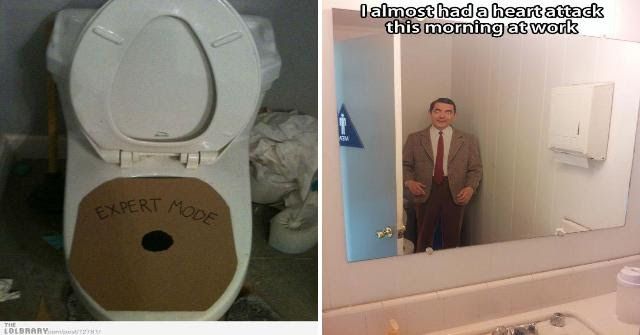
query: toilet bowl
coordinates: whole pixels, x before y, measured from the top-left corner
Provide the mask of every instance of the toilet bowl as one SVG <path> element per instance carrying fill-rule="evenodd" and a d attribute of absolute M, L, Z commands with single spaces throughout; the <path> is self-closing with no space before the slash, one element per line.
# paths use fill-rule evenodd
<path fill-rule="evenodd" d="M 251 210 L 248 143 L 249 133 L 264 94 L 279 75 L 281 64 L 270 23 L 264 18 L 238 15 L 225 0 L 169 0 L 143 1 L 111 0 L 98 10 L 67 9 L 58 13 L 47 51 L 47 66 L 58 86 L 67 132 L 67 157 L 64 214 L 64 245 L 72 286 L 91 314 L 99 320 L 216 320 L 221 318 L 234 301 L 244 281 L 251 251 Z M 224 230 L 169 236 L 172 250 L 211 238 L 217 242 L 198 247 L 203 251 L 186 251 L 182 254 L 170 254 L 167 250 L 138 248 L 140 239 L 166 234 L 149 228 L 159 224 L 170 229 L 172 223 L 160 223 L 167 214 L 144 218 L 138 211 L 151 208 L 146 200 L 138 198 L 109 212 L 109 196 L 155 191 L 156 198 L 185 194 L 200 202 L 199 206 L 167 201 L 168 210 L 182 215 L 182 220 L 203 221 L 199 229 L 228 227 Z M 132 268 L 148 280 L 163 276 L 159 288 L 128 276 Z M 110 212 L 120 225 L 89 226 L 88 221 L 106 219 Z M 98 270 L 88 269 L 100 257 L 109 257 Z M 219 282 L 217 268 L 231 268 Z M 199 299 L 198 306 L 191 308 L 189 294 Z M 103 242 L 108 237 L 119 243 L 117 247 Z M 106 207 L 91 205 L 95 201 L 107 201 Z M 232 249 L 230 253 L 218 252 L 222 245 Z M 87 219 L 87 213 L 97 214 L 97 219 Z M 207 215 L 206 206 L 218 208 Z M 143 274 L 150 269 L 161 270 L 154 274 Z M 207 292 L 203 300 L 194 292 Z M 167 302 L 165 298 L 178 299 L 180 303 Z"/>

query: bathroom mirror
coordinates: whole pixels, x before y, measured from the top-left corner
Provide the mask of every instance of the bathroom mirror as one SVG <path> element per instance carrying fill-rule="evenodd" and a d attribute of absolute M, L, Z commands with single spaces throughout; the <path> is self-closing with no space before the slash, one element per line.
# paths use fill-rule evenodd
<path fill-rule="evenodd" d="M 340 158 L 347 258 L 354 261 L 413 253 L 418 233 L 415 210 L 403 182 L 402 150 L 409 135 L 424 129 L 431 124 L 429 104 L 439 97 L 451 98 L 457 106 L 453 126 L 477 139 L 483 170 L 482 180 L 465 208 L 460 234 L 460 247 L 553 235 L 558 235 L 624 226 L 640 97 L 640 86 L 627 69 L 640 66 L 640 43 L 580 35 L 506 35 L 499 39 L 484 35 L 389 35 L 384 32 L 383 21 L 361 19 L 354 11 L 334 10 L 335 72 Z M 584 139 L 585 149 L 569 149 L 557 144 L 557 137 L 572 136 L 575 124 Z M 441 249 L 442 228 L 436 228 L 432 249 Z M 603 155 L 591 154 L 595 146 L 604 147 Z"/>

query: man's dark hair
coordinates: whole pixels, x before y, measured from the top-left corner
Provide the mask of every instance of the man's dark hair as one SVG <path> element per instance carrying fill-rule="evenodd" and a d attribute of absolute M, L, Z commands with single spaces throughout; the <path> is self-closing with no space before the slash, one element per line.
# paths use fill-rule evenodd
<path fill-rule="evenodd" d="M 448 98 L 439 98 L 430 103 L 429 113 L 431 113 L 436 103 L 443 103 L 453 105 L 453 109 L 454 115 L 456 112 L 456 106 L 453 100 L 452 100 Z"/>

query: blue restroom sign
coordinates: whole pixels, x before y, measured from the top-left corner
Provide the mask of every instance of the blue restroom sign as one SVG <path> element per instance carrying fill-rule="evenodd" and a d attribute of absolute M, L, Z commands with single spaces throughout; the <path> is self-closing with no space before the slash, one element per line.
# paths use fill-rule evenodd
<path fill-rule="evenodd" d="M 338 137 L 340 146 L 344 146 L 360 148 L 364 148 L 356 129 L 350 117 L 344 104 L 343 103 L 337 115 L 338 119 Z"/>

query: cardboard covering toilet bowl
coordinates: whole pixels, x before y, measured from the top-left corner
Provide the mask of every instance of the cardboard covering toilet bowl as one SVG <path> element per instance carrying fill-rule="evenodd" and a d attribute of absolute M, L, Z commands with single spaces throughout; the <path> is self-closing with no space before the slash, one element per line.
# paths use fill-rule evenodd
<path fill-rule="evenodd" d="M 236 271 L 237 261 L 229 207 L 221 196 L 209 184 L 194 178 L 155 178 L 119 178 L 104 183 L 85 196 L 79 206 L 75 230 L 68 263 L 69 271 L 91 298 L 106 310 L 131 311 L 201 311 L 210 308 L 226 290 Z"/>

